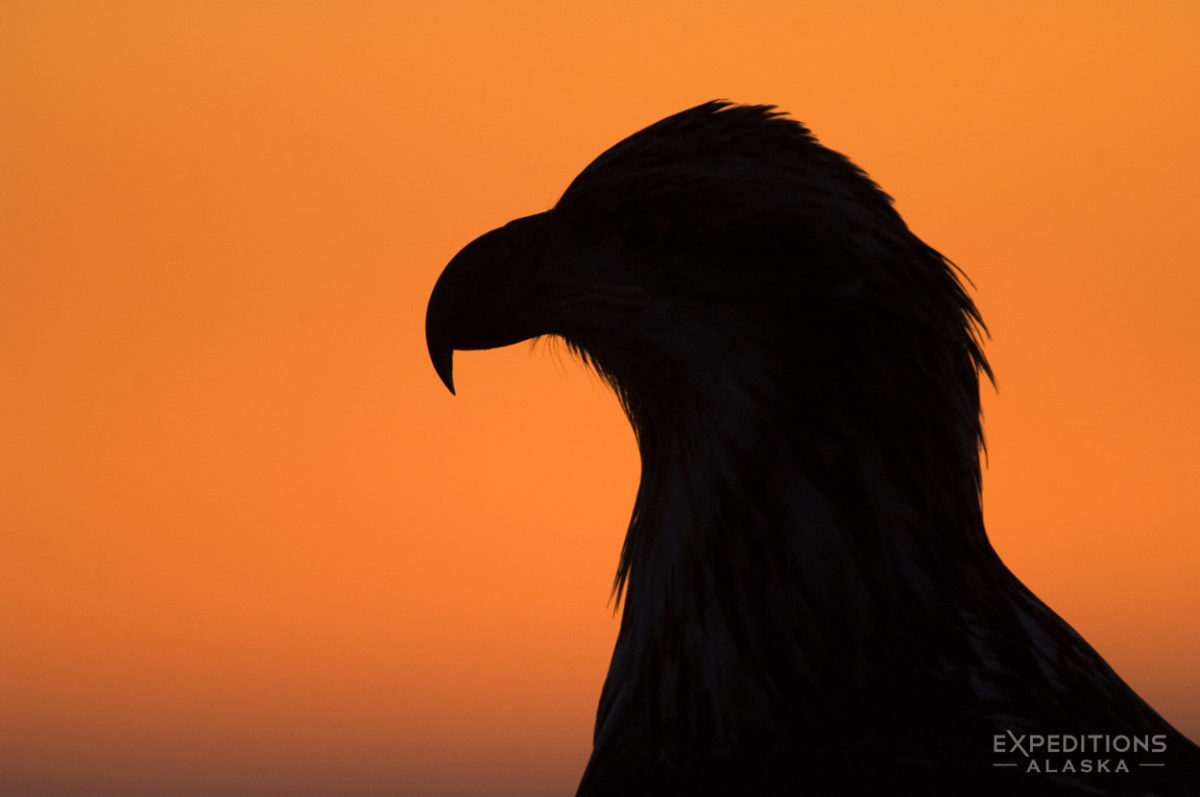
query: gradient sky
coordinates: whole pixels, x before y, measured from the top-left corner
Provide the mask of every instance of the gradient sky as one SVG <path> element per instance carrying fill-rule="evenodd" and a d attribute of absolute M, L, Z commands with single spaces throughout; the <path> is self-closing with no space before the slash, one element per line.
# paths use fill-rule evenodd
<path fill-rule="evenodd" d="M 965 268 L 989 328 L 999 391 L 984 390 L 989 455 L 983 494 L 991 538 L 1010 568 L 1086 637 L 1153 706 L 1194 739 L 1200 731 L 1200 236 L 1196 235 L 1200 171 L 1200 4 L 1193 2 L 1061 2 L 497 3 L 12 2 L 0 4 L 0 793 L 564 795 L 580 777 L 617 622 L 607 601 L 639 468 L 632 436 L 611 394 L 560 347 L 524 345 L 456 356 L 457 399 L 444 392 L 424 353 L 423 308 L 438 272 L 461 245 L 485 230 L 552 205 L 573 176 L 605 147 L 664 115 L 714 97 L 779 104 L 865 168 L 890 192 L 913 231 Z"/>

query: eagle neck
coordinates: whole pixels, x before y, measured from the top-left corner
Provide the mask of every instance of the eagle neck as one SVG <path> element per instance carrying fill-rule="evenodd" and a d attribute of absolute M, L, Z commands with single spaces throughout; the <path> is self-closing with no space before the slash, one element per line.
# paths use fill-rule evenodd
<path fill-rule="evenodd" d="M 911 638 L 898 643 L 889 629 L 936 628 L 947 610 L 945 596 L 966 596 L 995 559 L 982 534 L 977 488 L 967 468 L 954 501 L 944 496 L 954 486 L 934 485 L 923 495 L 919 483 L 892 479 L 886 450 L 849 445 L 816 419 L 764 427 L 753 419 L 786 417 L 781 407 L 761 407 L 744 394 L 710 406 L 680 403 L 660 413 L 652 424 L 635 417 L 644 471 L 622 558 L 624 608 L 620 633 L 600 707 L 596 736 L 598 752 L 608 739 L 640 738 L 628 725 L 655 736 L 650 748 L 678 751 L 742 746 L 748 737 L 775 738 L 810 734 L 832 727 L 855 727 L 884 671 L 894 665 L 894 650 L 919 650 Z"/>

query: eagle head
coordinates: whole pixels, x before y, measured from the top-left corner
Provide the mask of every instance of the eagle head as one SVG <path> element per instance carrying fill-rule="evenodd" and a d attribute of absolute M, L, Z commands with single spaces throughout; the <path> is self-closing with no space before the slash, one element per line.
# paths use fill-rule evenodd
<path fill-rule="evenodd" d="M 667 117 L 610 148 L 578 174 L 554 208 L 484 234 L 460 251 L 441 274 L 428 304 L 426 334 L 433 365 L 452 393 L 452 350 L 491 348 L 546 334 L 561 336 L 615 387 L 640 437 L 685 407 L 704 408 L 741 399 L 779 402 L 809 417 L 848 417 L 865 434 L 888 434 L 923 421 L 931 410 L 951 419 L 948 433 L 967 460 L 978 458 L 978 369 L 988 370 L 978 342 L 982 323 L 952 264 L 910 232 L 886 195 L 851 161 L 818 143 L 804 126 L 767 106 L 740 106 L 715 100 Z"/>

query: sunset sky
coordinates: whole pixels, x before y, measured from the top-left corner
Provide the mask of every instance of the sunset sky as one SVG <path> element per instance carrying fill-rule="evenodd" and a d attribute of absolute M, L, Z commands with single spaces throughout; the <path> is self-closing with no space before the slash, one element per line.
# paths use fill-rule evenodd
<path fill-rule="evenodd" d="M 983 500 L 991 539 L 1010 569 L 1090 641 L 1142 696 L 1181 731 L 1200 740 L 1200 113 L 1200 2 L 586 2 L 45 2 L 0 2 L 0 794 L 562 795 L 572 793 L 589 754 L 593 718 L 618 623 L 608 597 L 640 470 L 632 434 L 612 394 L 560 345 L 457 354 L 455 398 L 445 391 L 428 362 L 423 335 L 424 306 L 438 273 L 461 246 L 495 225 L 551 207 L 573 176 L 606 147 L 660 117 L 712 98 L 779 105 L 864 168 L 891 194 L 913 231 L 965 269 L 988 327 L 998 390 L 983 390 L 988 451 Z"/>

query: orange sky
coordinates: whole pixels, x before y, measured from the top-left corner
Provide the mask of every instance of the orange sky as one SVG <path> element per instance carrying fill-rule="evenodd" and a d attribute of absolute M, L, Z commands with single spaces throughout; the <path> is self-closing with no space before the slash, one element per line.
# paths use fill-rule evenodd
<path fill-rule="evenodd" d="M 589 752 L 592 719 L 617 625 L 606 601 L 638 477 L 636 448 L 614 398 L 562 350 L 524 345 L 456 357 L 457 399 L 446 394 L 425 358 L 422 311 L 438 272 L 461 245 L 494 225 L 550 207 L 572 177 L 604 148 L 661 116 L 714 97 L 779 104 L 869 171 L 891 193 L 913 230 L 966 269 L 994 338 L 988 348 L 1001 388 L 984 394 L 990 457 L 983 494 L 992 540 L 1012 570 L 1092 642 L 1143 696 L 1188 735 L 1200 738 L 1200 412 L 1200 237 L 1196 236 L 1200 166 L 1200 5 L 1193 2 L 664 3 L 450 3 L 3 3 L 0 28 L 0 793 L 561 794 L 572 791 Z"/>

